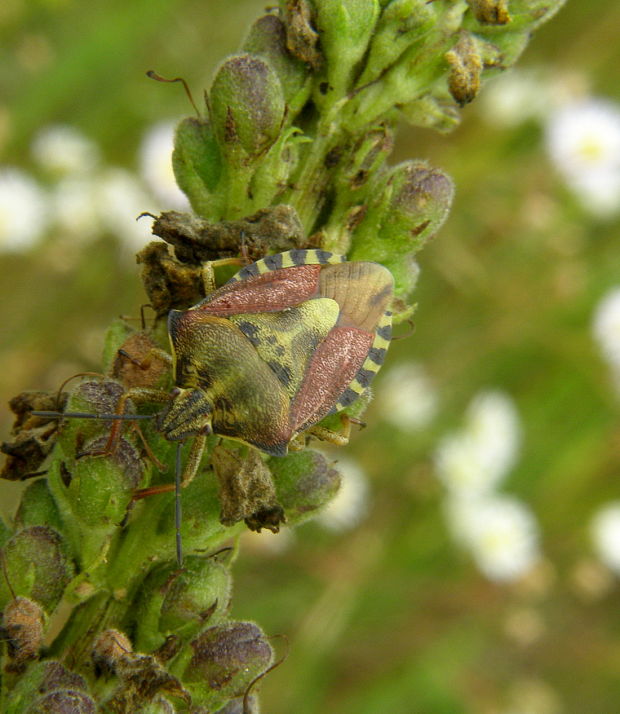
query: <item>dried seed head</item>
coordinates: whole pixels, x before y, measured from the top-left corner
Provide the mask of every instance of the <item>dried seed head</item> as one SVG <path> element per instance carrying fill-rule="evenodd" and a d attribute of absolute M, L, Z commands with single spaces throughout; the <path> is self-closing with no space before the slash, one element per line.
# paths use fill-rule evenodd
<path fill-rule="evenodd" d="M 91 656 L 97 670 L 103 673 L 116 673 L 119 665 L 127 659 L 133 652 L 133 648 L 130 640 L 125 634 L 115 629 L 108 629 L 100 633 L 93 645 Z"/>
<path fill-rule="evenodd" d="M 451 95 L 461 107 L 475 99 L 480 87 L 483 62 L 476 41 L 470 33 L 462 32 L 457 43 L 444 57 L 450 66 L 450 72 L 448 76 L 448 87 Z"/>
<path fill-rule="evenodd" d="M 8 641 L 8 653 L 12 661 L 10 667 L 11 671 L 20 671 L 27 661 L 37 658 L 40 649 L 43 641 L 44 631 L 44 612 L 39 604 L 23 597 L 16 597 L 8 602 L 3 610 L 0 631 Z"/>

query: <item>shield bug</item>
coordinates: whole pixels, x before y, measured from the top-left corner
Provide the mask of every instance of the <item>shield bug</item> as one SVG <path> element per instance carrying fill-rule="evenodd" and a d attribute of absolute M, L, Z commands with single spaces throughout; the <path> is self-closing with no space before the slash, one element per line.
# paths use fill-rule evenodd
<path fill-rule="evenodd" d="M 167 440 L 180 442 L 195 438 L 181 481 L 185 486 L 196 474 L 208 434 L 239 440 L 273 456 L 285 456 L 292 438 L 316 426 L 320 420 L 351 405 L 365 390 L 382 365 L 391 337 L 392 274 L 384 267 L 374 262 L 347 262 L 344 257 L 326 251 L 300 249 L 272 255 L 244 267 L 226 283 L 188 310 L 172 310 L 167 318 L 172 357 L 154 350 L 153 355 L 171 360 L 175 386 L 171 393 L 140 387 L 129 388 L 120 399 L 117 414 L 98 415 L 109 420 L 133 418 L 123 414 L 127 399 L 167 404 L 157 418 L 157 428 Z M 71 416 L 39 411 L 40 416 Z M 149 355 L 141 363 L 149 363 Z"/>

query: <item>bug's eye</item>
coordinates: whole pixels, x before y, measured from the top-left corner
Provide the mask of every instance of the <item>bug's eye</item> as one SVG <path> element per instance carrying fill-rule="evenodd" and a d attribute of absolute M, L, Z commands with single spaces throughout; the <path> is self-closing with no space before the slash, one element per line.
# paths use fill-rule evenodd
<path fill-rule="evenodd" d="M 175 387 L 171 390 L 170 395 L 170 396 L 174 398 L 179 396 L 180 395 L 182 391 L 181 388 L 177 387 Z"/>
<path fill-rule="evenodd" d="M 211 424 L 207 424 L 201 428 L 200 433 L 200 434 L 205 435 L 209 435 L 213 433 L 212 429 Z"/>

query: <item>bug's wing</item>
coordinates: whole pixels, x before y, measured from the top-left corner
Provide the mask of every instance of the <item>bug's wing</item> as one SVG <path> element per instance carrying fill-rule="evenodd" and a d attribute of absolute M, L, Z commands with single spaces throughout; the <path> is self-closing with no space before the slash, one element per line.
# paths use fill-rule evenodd
<path fill-rule="evenodd" d="M 331 410 L 340 396 L 352 381 L 365 360 L 373 341 L 373 334 L 355 328 L 345 327 L 335 327 L 330 332 L 326 339 L 318 346 L 313 355 L 301 387 L 291 404 L 289 425 L 293 431 L 299 431 L 317 422 Z"/>
<path fill-rule="evenodd" d="M 315 350 L 300 388 L 291 405 L 290 423 L 293 430 L 299 431 L 315 423 L 329 413 L 335 412 L 348 406 L 364 392 L 383 362 L 391 334 L 391 313 L 389 309 L 393 291 L 393 279 L 391 273 L 379 264 L 367 262 L 353 262 L 325 267 L 320 276 L 320 296 L 332 298 L 339 305 L 339 316 L 337 324 Z"/>
<path fill-rule="evenodd" d="M 226 284 L 207 297 L 192 309 L 200 310 L 214 315 L 225 316 L 247 313 L 277 312 L 297 305 L 320 294 L 319 283 L 322 266 L 342 263 L 345 258 L 325 251 L 313 250 L 295 250 L 270 256 L 249 265 L 244 268 Z"/>

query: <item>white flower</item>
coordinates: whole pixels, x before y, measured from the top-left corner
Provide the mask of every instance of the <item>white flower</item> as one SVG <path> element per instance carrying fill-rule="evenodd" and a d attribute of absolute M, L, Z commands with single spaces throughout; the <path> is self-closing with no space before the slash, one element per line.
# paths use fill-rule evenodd
<path fill-rule="evenodd" d="M 393 367 L 384 377 L 377 398 L 377 404 L 381 408 L 384 418 L 402 430 L 420 429 L 427 425 L 434 417 L 437 411 L 438 401 L 437 393 L 423 366 L 411 362 Z"/>
<path fill-rule="evenodd" d="M 64 125 L 53 125 L 43 129 L 37 134 L 30 149 L 34 159 L 45 169 L 53 173 L 64 174 L 84 174 L 93 170 L 100 161 L 100 153 L 97 145 L 72 126 Z"/>
<path fill-rule="evenodd" d="M 457 541 L 470 552 L 481 572 L 489 579 L 500 582 L 516 580 L 527 573 L 536 565 L 540 557 L 538 546 L 538 528 L 536 520 L 525 504 L 515 498 L 506 496 L 485 496 L 480 498 L 452 499 L 447 503 L 447 517 L 453 535 Z"/>
<path fill-rule="evenodd" d="M 151 127 L 144 136 L 140 148 L 140 173 L 146 184 L 164 207 L 188 210 L 189 204 L 184 194 L 177 186 L 172 166 L 172 157 L 175 122 L 161 122 Z"/>
<path fill-rule="evenodd" d="M 592 519 L 590 528 L 591 536 L 595 550 L 599 558 L 608 568 L 620 575 L 620 501 L 612 501 L 600 509 Z"/>
<path fill-rule="evenodd" d="M 439 477 L 451 492 L 463 495 L 473 495 L 487 492 L 499 484 L 513 465 L 517 455 L 520 438 L 520 430 L 517 412 L 511 399 L 499 391 L 487 391 L 479 394 L 471 403 L 467 410 L 464 427 L 459 431 L 443 438 L 438 445 L 435 456 L 436 469 Z"/>
<path fill-rule="evenodd" d="M 54 187 L 51 196 L 51 204 L 52 216 L 57 229 L 61 235 L 70 237 L 73 241 L 77 240 L 85 242 L 101 234 L 102 230 L 97 192 L 95 179 L 87 176 L 79 177 L 74 175 L 61 178 Z"/>
<path fill-rule="evenodd" d="M 593 335 L 598 344 L 604 358 L 613 368 L 620 369 L 620 287 L 615 287 L 602 298 L 596 307 L 592 327 Z"/>
<path fill-rule="evenodd" d="M 4 166 L 0 168 L 0 251 L 6 252 L 26 250 L 34 244 L 48 228 L 48 200 L 45 192 L 34 179 L 24 172 L 16 168 Z"/>
<path fill-rule="evenodd" d="M 586 209 L 603 216 L 620 210 L 620 108 L 617 104 L 601 99 L 586 99 L 566 103 L 550 114 L 546 129 L 546 140 L 547 150 L 558 171 L 583 204 Z"/>
<path fill-rule="evenodd" d="M 327 529 L 334 531 L 343 531 L 353 528 L 363 519 L 368 509 L 368 481 L 365 473 L 357 464 L 352 461 L 340 458 L 336 464 L 337 470 L 341 473 L 342 477 L 340 489 L 336 495 L 319 514 L 316 520 Z"/>
<path fill-rule="evenodd" d="M 507 127 L 513 127 L 529 119 L 542 119 L 549 110 L 549 82 L 540 71 L 511 69 L 489 81 L 481 95 L 481 106 L 483 115 L 491 124 Z"/>
<path fill-rule="evenodd" d="M 141 186 L 136 177 L 130 172 L 124 169 L 116 168 L 109 168 L 97 178 L 95 189 L 100 217 L 103 225 L 106 230 L 116 236 L 132 250 L 144 247 L 151 237 L 151 221 L 147 218 L 137 220 L 138 216 L 151 208 L 153 203 Z"/>

